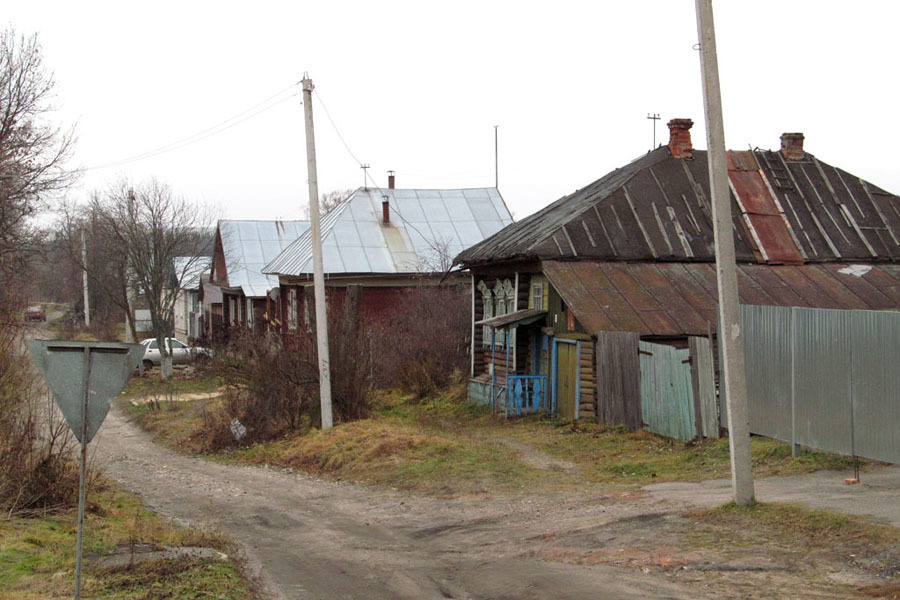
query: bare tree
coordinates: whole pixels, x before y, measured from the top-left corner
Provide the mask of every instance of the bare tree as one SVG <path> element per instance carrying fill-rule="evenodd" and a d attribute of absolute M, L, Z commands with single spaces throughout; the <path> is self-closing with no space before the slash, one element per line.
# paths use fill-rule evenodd
<path fill-rule="evenodd" d="M 52 103 L 53 77 L 44 68 L 40 45 L 34 35 L 28 37 L 17 35 L 13 29 L 0 32 L 0 264 L 7 272 L 33 243 L 34 234 L 29 219 L 46 204 L 49 198 L 67 189 L 73 182 L 76 176 L 73 172 L 65 170 L 64 165 L 72 146 L 72 132 L 62 130 L 45 118 L 53 109 Z"/>
<path fill-rule="evenodd" d="M 164 339 L 171 336 L 175 301 L 179 287 L 171 281 L 181 281 L 196 268 L 196 263 L 202 255 L 209 255 L 209 232 L 215 222 L 215 215 L 211 209 L 193 204 L 174 194 L 168 186 L 155 180 L 134 187 L 124 181 L 118 183 L 105 194 L 96 196 L 91 200 L 90 207 L 94 220 L 105 232 L 112 251 L 121 253 L 127 264 L 127 282 L 136 286 L 143 295 L 150 313 L 153 334 L 159 345 L 162 358 L 162 378 L 168 378 L 172 372 L 171 351 Z M 174 273 L 174 258 L 186 255 L 195 259 L 179 263 L 182 272 Z"/>
<path fill-rule="evenodd" d="M 320 215 L 323 217 L 349 197 L 355 190 L 349 189 L 343 190 L 335 190 L 322 194 L 319 203 Z M 302 210 L 303 217 L 309 219 L 309 208 L 307 204 Z"/>
<path fill-rule="evenodd" d="M 127 315 L 132 339 L 137 339 L 130 289 L 133 290 L 133 282 L 129 280 L 128 255 L 123 252 L 115 232 L 109 228 L 110 219 L 99 219 L 95 207 L 102 200 L 95 192 L 89 205 L 63 204 L 63 215 L 58 227 L 62 245 L 65 249 L 67 261 L 80 273 L 86 272 L 88 276 L 92 313 L 109 316 L 114 312 L 123 312 Z M 86 256 L 82 251 L 82 233 L 87 247 Z"/>

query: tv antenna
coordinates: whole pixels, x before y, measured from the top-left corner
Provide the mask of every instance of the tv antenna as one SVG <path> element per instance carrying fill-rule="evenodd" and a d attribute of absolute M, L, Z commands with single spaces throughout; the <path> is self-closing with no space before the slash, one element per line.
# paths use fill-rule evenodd
<path fill-rule="evenodd" d="M 367 182 L 367 171 L 370 167 L 371 168 L 369 164 L 361 164 L 360 167 L 363 171 L 364 175 L 364 182 L 363 189 L 368 189 Z"/>
<path fill-rule="evenodd" d="M 649 112 L 646 118 L 653 121 L 653 142 L 652 149 L 656 149 L 656 122 L 661 119 L 659 113 L 650 114 Z"/>

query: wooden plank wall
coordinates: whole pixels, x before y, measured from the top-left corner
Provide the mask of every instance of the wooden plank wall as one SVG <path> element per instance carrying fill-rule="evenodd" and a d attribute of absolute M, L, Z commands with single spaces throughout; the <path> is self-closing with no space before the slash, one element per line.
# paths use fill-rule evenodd
<path fill-rule="evenodd" d="M 698 432 L 704 437 L 716 439 L 719 437 L 719 426 L 717 414 L 717 408 L 712 346 L 709 339 L 705 337 L 689 336 L 688 340 L 690 351 L 694 398 L 698 421 Z"/>
<path fill-rule="evenodd" d="M 595 419 L 597 414 L 596 408 L 597 390 L 597 383 L 594 366 L 594 345 L 592 341 L 584 340 L 581 343 L 581 351 L 579 359 L 580 388 L 579 418 Z"/>
<path fill-rule="evenodd" d="M 600 332 L 597 337 L 596 347 L 597 417 L 598 422 L 610 425 L 624 425 L 633 431 L 639 431 L 643 426 L 641 410 L 639 348 L 639 334 L 631 332 Z"/>

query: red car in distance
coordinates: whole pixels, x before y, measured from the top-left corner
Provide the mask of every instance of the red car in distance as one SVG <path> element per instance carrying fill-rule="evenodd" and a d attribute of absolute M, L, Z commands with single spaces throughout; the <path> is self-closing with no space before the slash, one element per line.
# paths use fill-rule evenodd
<path fill-rule="evenodd" d="M 24 316 L 24 320 L 27 322 L 32 321 L 46 322 L 46 313 L 42 306 L 34 305 L 26 308 Z"/>

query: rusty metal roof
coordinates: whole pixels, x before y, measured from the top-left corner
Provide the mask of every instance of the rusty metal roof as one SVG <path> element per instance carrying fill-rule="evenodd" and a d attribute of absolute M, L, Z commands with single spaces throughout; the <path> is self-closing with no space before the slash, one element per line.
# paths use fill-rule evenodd
<path fill-rule="evenodd" d="M 635 263 L 608 261 L 543 261 L 542 270 L 579 321 L 589 332 L 608 331 L 633 331 L 645 335 L 674 336 L 707 334 L 708 328 L 715 330 L 717 290 L 714 265 L 710 263 L 669 263 L 653 262 Z M 839 263 L 783 265 L 738 264 L 740 303 L 751 304 L 839 309 L 900 310 L 900 265 L 892 264 L 867 265 Z"/>
<path fill-rule="evenodd" d="M 524 259 L 555 260 L 640 260 L 706 262 L 714 260 L 713 235 L 706 151 L 694 150 L 692 160 L 673 158 L 665 145 L 510 226 L 459 254 L 455 260 L 466 267 L 503 260 Z M 737 261 L 773 264 L 837 261 L 895 261 L 900 259 L 900 198 L 830 165 L 807 153 L 802 160 L 786 161 L 780 152 L 755 150 L 729 153 L 729 174 Z"/>

